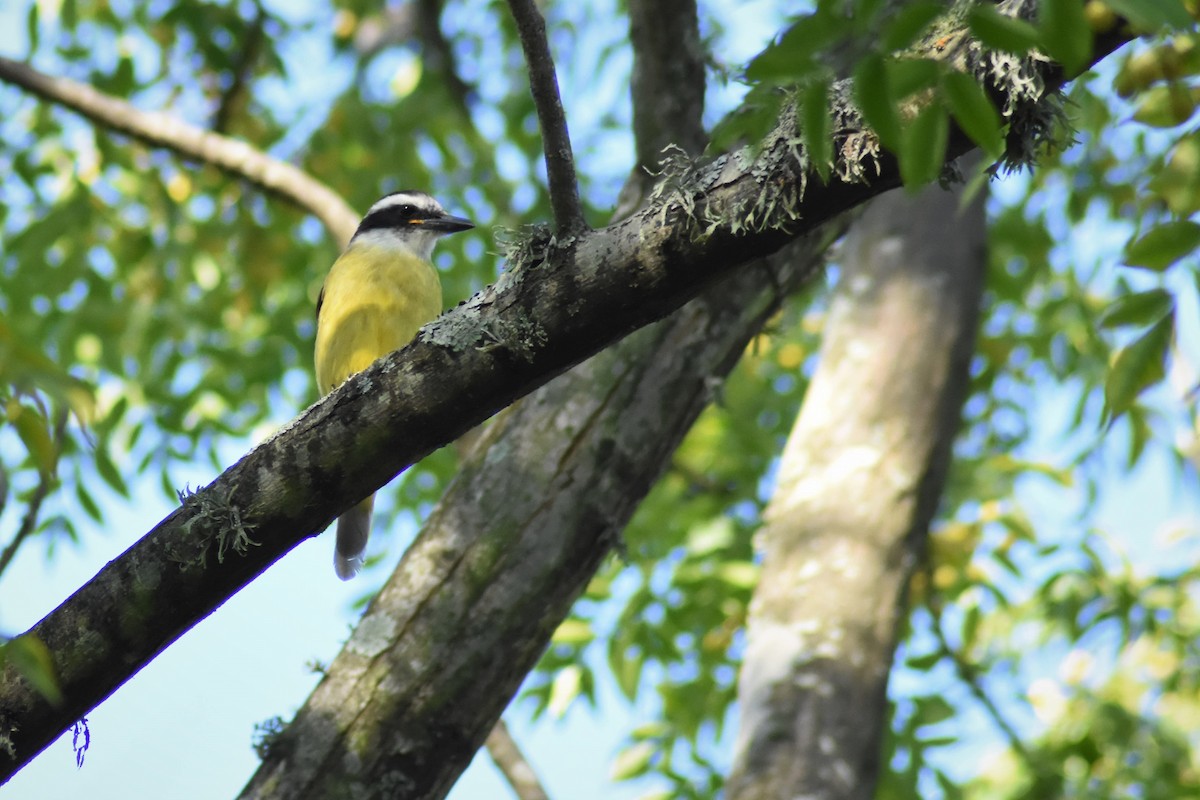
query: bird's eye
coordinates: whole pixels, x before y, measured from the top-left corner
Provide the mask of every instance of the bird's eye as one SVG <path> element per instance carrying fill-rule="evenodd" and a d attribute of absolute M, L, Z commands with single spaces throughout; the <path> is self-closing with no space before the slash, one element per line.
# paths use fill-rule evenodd
<path fill-rule="evenodd" d="M 415 207 L 408 204 L 406 204 L 399 207 L 399 213 L 404 217 L 411 217 L 415 215 L 416 211 Z"/>

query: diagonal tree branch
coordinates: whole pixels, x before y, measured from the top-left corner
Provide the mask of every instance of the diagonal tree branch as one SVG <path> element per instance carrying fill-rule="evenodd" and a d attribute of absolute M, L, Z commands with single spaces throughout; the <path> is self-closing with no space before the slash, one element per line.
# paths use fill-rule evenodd
<path fill-rule="evenodd" d="M 261 54 L 265 36 L 265 31 L 269 16 L 263 4 L 259 0 L 255 3 L 256 13 L 243 42 L 241 42 L 231 70 L 232 75 L 229 86 L 222 93 L 213 117 L 212 128 L 216 134 L 225 134 L 228 130 L 234 115 L 244 109 L 247 103 L 248 87 L 255 65 Z"/>
<path fill-rule="evenodd" d="M 713 288 L 671 318 L 631 336 L 516 404 L 487 429 L 401 562 L 315 690 L 266 757 L 241 798 L 322 798 L 348 788 L 355 796 L 423 800 L 442 797 L 461 773 L 577 598 L 617 542 L 631 515 L 710 396 L 712 379 L 723 377 L 782 299 L 782 293 L 813 272 L 828 241 L 813 241 L 782 265 L 744 270 Z"/>
<path fill-rule="evenodd" d="M 533 0 L 508 0 L 518 31 L 529 73 L 530 86 L 542 134 L 550 197 L 557 237 L 568 237 L 587 228 L 584 218 L 567 124 L 560 97 L 554 62 L 550 54 L 544 18 Z"/>
<path fill-rule="evenodd" d="M 942 656 L 950 661 L 959 679 L 991 718 L 994 724 L 1001 732 L 1011 750 L 1025 765 L 1031 774 L 1037 776 L 1045 771 L 1025 745 L 1018 733 L 998 706 L 987 693 L 979 679 L 979 669 L 967 660 L 967 656 L 951 645 L 947 638 L 942 624 L 941 609 L 934 607 L 931 628 L 938 644 Z"/>
<path fill-rule="evenodd" d="M 474 87 L 464 81 L 459 73 L 453 49 L 443 33 L 440 22 L 444 0 L 415 0 L 416 31 L 421 44 L 421 50 L 426 67 L 437 74 L 445 85 L 452 99 L 467 123 L 473 125 L 470 110 L 470 104 L 476 93 Z"/>
<path fill-rule="evenodd" d="M 215 166 L 283 198 L 296 206 L 317 216 L 342 246 L 348 241 L 358 223 L 358 216 L 336 192 L 293 165 L 274 159 L 244 142 L 196 127 L 166 113 L 139 110 L 126 101 L 104 94 L 89 86 L 64 78 L 45 75 L 20 62 L 0 57 L 0 79 L 83 115 L 98 125 L 130 136 L 153 146 L 166 148 L 184 157 Z"/>
<path fill-rule="evenodd" d="M 485 744 L 492 759 L 510 785 L 519 800 L 549 800 L 549 797 L 533 769 L 517 745 L 503 719 L 499 719 L 487 737 Z"/>
<path fill-rule="evenodd" d="M 514 400 L 631 331 L 676 309 L 707 285 L 899 182 L 895 164 L 884 159 L 870 185 L 839 178 L 824 186 L 812 179 L 794 151 L 795 118 L 786 114 L 758 151 L 723 158 L 704 168 L 669 178 L 660 202 L 607 229 L 585 233 L 565 251 L 545 241 L 526 241 L 503 279 L 425 329 L 417 341 L 347 382 L 197 493 L 32 629 L 52 654 L 66 702 L 53 708 L 10 667 L 0 674 L 0 731 L 16 731 L 0 754 L 0 781 L 8 776 L 226 598 L 300 542 L 435 447 L 443 445 Z M 1062 73 L 1052 65 L 1035 60 L 1022 75 L 1023 87 L 1036 78 L 1048 87 L 1058 86 Z M 508 660 L 494 655 L 478 667 L 490 673 L 511 669 Z M 1014 109 L 1038 105 L 1041 95 L 1013 95 Z M 521 641 L 497 643 L 498 652 L 533 646 Z M 956 136 L 948 156 L 967 150 L 967 142 Z M 947 48 L 944 57 L 966 59 L 964 50 Z M 1013 88 L 990 85 L 997 93 Z"/>

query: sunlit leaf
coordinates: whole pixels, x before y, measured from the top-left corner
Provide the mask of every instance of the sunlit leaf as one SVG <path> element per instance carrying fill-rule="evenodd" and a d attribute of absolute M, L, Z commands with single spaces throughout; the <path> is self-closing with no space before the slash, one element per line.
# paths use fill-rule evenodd
<path fill-rule="evenodd" d="M 744 589 L 751 589 L 757 585 L 760 571 L 758 565 L 752 562 L 727 561 L 718 567 L 718 574 L 723 581 L 733 586 Z"/>
<path fill-rule="evenodd" d="M 575 618 L 568 618 L 561 623 L 555 631 L 551 639 L 552 644 L 564 644 L 574 646 L 580 646 L 593 640 L 595 636 L 590 624 L 586 621 Z"/>
<path fill-rule="evenodd" d="M 610 778 L 615 781 L 628 780 L 645 774 L 649 771 L 650 765 L 659 748 L 651 741 L 640 741 L 622 750 L 614 760 L 610 770 Z"/>
<path fill-rule="evenodd" d="M 63 699 L 50 652 L 43 642 L 32 634 L 25 634 L 11 639 L 0 646 L 0 664 L 9 663 L 51 704 L 58 705 L 62 703 Z"/>
<path fill-rule="evenodd" d="M 14 426 L 21 440 L 43 476 L 48 476 L 54 473 L 58 455 L 50 430 L 49 421 L 35 408 L 27 404 L 10 403 L 7 411 L 8 419 Z"/>
<path fill-rule="evenodd" d="M 583 681 L 583 668 L 577 665 L 571 665 L 562 669 L 554 679 L 551 688 L 547 709 L 554 717 L 561 717 L 580 694 Z"/>

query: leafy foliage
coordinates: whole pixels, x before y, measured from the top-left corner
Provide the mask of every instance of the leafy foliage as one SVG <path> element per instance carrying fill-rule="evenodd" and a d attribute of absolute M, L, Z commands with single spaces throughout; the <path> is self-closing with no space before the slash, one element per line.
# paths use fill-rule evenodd
<path fill-rule="evenodd" d="M 1070 106 L 1079 144 L 1050 153 L 1034 173 L 1004 183 L 992 208 L 988 296 L 954 475 L 926 564 L 911 586 L 913 611 L 896 666 L 883 797 L 1188 796 L 1196 789 L 1197 570 L 1134 562 L 1092 524 L 1105 487 L 1157 458 L 1194 477 L 1197 422 L 1194 386 L 1174 395 L 1165 379 L 1184 361 L 1185 321 L 1199 290 L 1200 139 L 1195 114 L 1200 58 L 1188 10 L 1175 0 L 1108 0 L 1104 5 L 1154 37 L 1073 86 Z M 179 468 L 206 461 L 219 468 L 224 444 L 256 437 L 316 397 L 309 371 L 315 297 L 336 248 L 314 220 L 219 173 L 94 128 L 75 115 L 1 86 L 0 159 L 7 194 L 0 210 L 0 503 L 10 502 L 5 537 L 40 490 L 71 497 L 81 513 L 29 518 L 46 547 L 103 524 L 101 494 L 132 495 L 154 479 L 174 498 Z M 303 166 L 360 208 L 392 188 L 426 187 L 487 230 L 549 217 L 539 166 L 540 143 L 514 31 L 501 2 L 464 0 L 441 18 L 447 47 L 412 35 L 366 39 L 391 28 L 380 3 L 338 0 L 332 31 L 279 6 L 182 0 L 155 17 L 153 5 L 64 3 L 26 4 L 30 61 L 125 99 L 230 133 Z M 771 491 L 776 461 L 819 349 L 823 296 L 792 303 L 755 342 L 690 434 L 626 534 L 626 558 L 604 566 L 526 685 L 526 708 L 562 715 L 610 681 L 627 701 L 654 710 L 615 757 L 612 774 L 682 797 L 714 797 L 728 766 L 729 729 L 747 610 L 758 575 L 752 539 Z M 827 179 L 836 141 L 826 101 L 834 79 L 853 75 L 857 104 L 912 185 L 938 177 L 952 123 L 995 160 L 1003 154 L 1008 120 L 970 76 L 908 52 L 936 29 L 943 3 L 818 3 L 811 13 L 793 17 L 739 74 L 745 85 L 724 93 L 713 148 L 756 139 L 788 96 L 800 97 L 803 141 L 814 167 Z M 630 65 L 616 3 L 548 4 L 554 49 L 573 54 L 560 64 L 590 217 L 602 221 L 632 159 L 624 94 Z M 982 4 L 969 11 L 970 29 L 986 46 L 1023 55 L 1038 47 L 1073 69 L 1086 65 L 1093 46 L 1094 3 L 1046 0 L 1037 19 L 1011 19 Z M 494 246 L 477 232 L 447 241 L 442 277 L 449 302 L 460 300 L 495 276 Z M 455 470 L 450 448 L 410 471 L 395 492 L 396 515 L 423 517 Z M 39 676 L 37 643 L 7 643 L 4 657 Z M 722 30 L 736 10 L 710 4 L 711 57 L 722 59 Z M 964 745 L 992 750 L 972 771 L 954 761 Z M 911 118 L 901 105 L 917 96 L 935 99 Z M 1086 244 L 1090 235 L 1113 245 L 1102 253 Z"/>

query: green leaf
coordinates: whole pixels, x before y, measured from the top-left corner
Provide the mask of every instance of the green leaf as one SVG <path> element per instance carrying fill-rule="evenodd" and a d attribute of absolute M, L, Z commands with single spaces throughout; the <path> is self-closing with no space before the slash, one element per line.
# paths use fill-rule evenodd
<path fill-rule="evenodd" d="M 968 25 L 973 35 L 988 48 L 1023 55 L 1033 49 L 1039 41 L 1038 31 L 1030 23 L 1004 15 L 990 5 L 974 5 L 968 15 Z"/>
<path fill-rule="evenodd" d="M 638 741 L 661 739 L 670 735 L 670 726 L 664 722 L 660 721 L 654 721 L 641 724 L 634 728 L 629 735 L 633 740 Z"/>
<path fill-rule="evenodd" d="M 951 736 L 940 736 L 925 738 L 921 736 L 918 740 L 921 745 L 928 748 L 943 747 L 955 744 L 960 741 L 958 737 L 950 735 Z"/>
<path fill-rule="evenodd" d="M 90 388 L 61 368 L 41 352 L 27 345 L 20 334 L 7 324 L 6 319 L 0 318 L 0 385 L 9 384 L 28 390 L 36 388 L 66 402 L 81 420 L 90 419 L 94 411 L 94 401 Z"/>
<path fill-rule="evenodd" d="M 1004 151 L 1004 140 L 1000 116 L 984 91 L 971 76 L 961 72 L 953 71 L 942 75 L 943 96 L 950 110 L 961 129 L 982 149 L 989 159 L 995 160 L 1001 157 Z"/>
<path fill-rule="evenodd" d="M 900 101 L 916 93 L 935 86 L 939 78 L 941 66 L 938 62 L 928 59 L 902 58 L 887 61 L 888 89 L 893 100 Z"/>
<path fill-rule="evenodd" d="M 1153 33 L 1164 27 L 1182 30 L 1190 28 L 1194 22 L 1184 5 L 1176 0 L 1102 0 L 1105 4 L 1116 13 L 1126 18 L 1136 27 L 1146 33 Z"/>
<path fill-rule="evenodd" d="M 122 55 L 118 61 L 116 70 L 110 76 L 108 82 L 110 90 L 120 96 L 125 96 L 132 93 L 136 86 L 135 70 L 132 58 L 127 55 Z"/>
<path fill-rule="evenodd" d="M 911 656 L 905 661 L 905 665 L 909 668 L 919 671 L 928 671 L 943 660 L 943 655 L 940 651 L 936 651 L 919 656 Z"/>
<path fill-rule="evenodd" d="M 48 421 L 37 409 L 27 404 L 18 404 L 13 403 L 8 410 L 9 419 L 16 429 L 19 437 L 24 444 L 41 474 L 47 476 L 53 474 L 57 461 L 57 452 L 52 439 Z"/>
<path fill-rule="evenodd" d="M 551 639 L 552 644 L 563 644 L 576 647 L 587 644 L 595 639 L 595 634 L 588 622 L 577 618 L 568 618 L 561 623 L 555 631 Z"/>
<path fill-rule="evenodd" d="M 978 605 L 971 605 L 965 614 L 962 626 L 961 641 L 961 649 L 965 652 L 969 652 L 971 647 L 975 642 L 979 631 L 979 626 L 982 619 L 982 614 Z"/>
<path fill-rule="evenodd" d="M 613 762 L 610 773 L 611 779 L 615 781 L 625 781 L 646 774 L 649 770 L 652 761 L 659 748 L 656 743 L 649 741 L 640 741 L 620 752 Z"/>
<path fill-rule="evenodd" d="M 547 707 L 548 712 L 557 717 L 561 717 L 581 692 L 583 681 L 583 668 L 578 665 L 570 665 L 559 672 L 553 680 Z"/>
<path fill-rule="evenodd" d="M 724 152 L 740 142 L 757 142 L 768 132 L 778 119 L 781 97 L 779 93 L 762 91 L 756 93 L 752 90 L 742 105 L 718 122 L 714 128 L 709 147 L 709 152 Z"/>
<path fill-rule="evenodd" d="M 0 647 L 0 664 L 10 664 L 49 702 L 54 705 L 60 705 L 63 701 L 50 652 L 43 642 L 32 634 L 24 634 L 10 640 Z"/>
<path fill-rule="evenodd" d="M 801 114 L 803 139 L 807 149 L 810 161 L 823 182 L 828 182 L 833 162 L 832 123 L 828 100 L 829 81 L 825 80 L 812 80 L 804 88 L 801 100 Z"/>
<path fill-rule="evenodd" d="M 78 481 L 75 486 L 77 499 L 79 500 L 81 506 L 87 515 L 97 522 L 103 522 L 103 517 L 100 508 L 86 488 L 82 481 Z"/>
<path fill-rule="evenodd" d="M 709 555 L 728 548 L 734 543 L 735 535 L 733 522 L 729 517 L 722 515 L 694 526 L 689 530 L 686 545 L 689 556 L 694 558 Z"/>
<path fill-rule="evenodd" d="M 1140 94 L 1138 106 L 1133 115 L 1135 120 L 1149 126 L 1161 128 L 1171 128 L 1182 124 L 1191 119 L 1200 100 L 1200 87 L 1190 87 L 1178 81 L 1173 81 L 1164 85 L 1156 86 Z"/>
<path fill-rule="evenodd" d="M 102 446 L 97 446 L 93 452 L 95 465 L 100 476 L 112 489 L 122 496 L 128 497 L 128 488 L 118 469 Z"/>
<path fill-rule="evenodd" d="M 1082 0 L 1041 0 L 1038 13 L 1038 25 L 1041 45 L 1046 53 L 1064 67 L 1068 76 L 1073 76 L 1083 71 L 1090 62 L 1093 51 L 1093 35 L 1084 12 Z"/>
<path fill-rule="evenodd" d="M 1174 296 L 1164 288 L 1155 289 L 1128 294 L 1118 298 L 1107 307 L 1099 318 L 1098 323 L 1101 327 L 1110 328 L 1130 325 L 1147 326 L 1156 323 L 1174 310 Z"/>
<path fill-rule="evenodd" d="M 1163 379 L 1165 372 L 1165 363 L 1174 327 L 1174 313 L 1167 315 L 1130 344 L 1118 351 L 1106 377 L 1104 419 L 1110 423 L 1128 410 L 1141 392 Z"/>
<path fill-rule="evenodd" d="M 617 682 L 619 688 L 627 700 L 636 700 L 645 661 L 645 657 L 637 650 L 632 657 L 627 649 L 623 648 L 624 652 L 620 655 L 610 656 L 609 665 Z"/>
<path fill-rule="evenodd" d="M 883 31 L 881 47 L 882 52 L 898 52 L 908 47 L 920 37 L 934 20 L 945 10 L 943 4 L 923 0 L 902 7 Z"/>
<path fill-rule="evenodd" d="M 1179 220 L 1158 225 L 1142 236 L 1127 245 L 1124 256 L 1124 263 L 1131 266 L 1162 272 L 1181 259 L 1190 254 L 1200 245 L 1200 224 L 1189 220 Z"/>
<path fill-rule="evenodd" d="M 721 564 L 717 570 L 718 577 L 727 584 L 742 589 L 753 589 L 758 583 L 760 572 L 758 565 L 749 561 L 730 561 Z"/>
<path fill-rule="evenodd" d="M 792 84 L 801 82 L 823 66 L 820 58 L 821 52 L 843 38 L 849 27 L 849 21 L 837 14 L 818 11 L 799 20 L 773 43 L 752 59 L 745 71 L 745 78 L 752 82 L 765 82 L 775 84 Z"/>
<path fill-rule="evenodd" d="M 1152 195 L 1163 198 L 1172 213 L 1181 218 L 1189 216 L 1200 210 L 1200 139 L 1194 131 L 1179 139 L 1163 167 L 1150 180 L 1149 189 Z"/>
<path fill-rule="evenodd" d="M 916 698 L 918 719 L 920 725 L 933 725 L 952 718 L 956 716 L 956 709 L 942 697 L 935 695 Z"/>
<path fill-rule="evenodd" d="M 29 43 L 29 50 L 30 54 L 37 52 L 39 43 L 39 3 L 30 3 L 26 18 L 26 32 Z"/>
<path fill-rule="evenodd" d="M 854 72 L 854 88 L 855 98 L 865 120 L 875 132 L 883 145 L 893 151 L 898 149 L 901 136 L 901 128 L 895 105 L 889 91 L 886 66 L 882 57 L 877 54 L 871 54 L 861 60 Z"/>
<path fill-rule="evenodd" d="M 949 116 L 942 107 L 934 105 L 924 109 L 903 129 L 899 158 L 899 165 L 902 179 L 906 187 L 915 188 L 930 183 L 938 177 L 943 167 L 949 131 Z"/>

